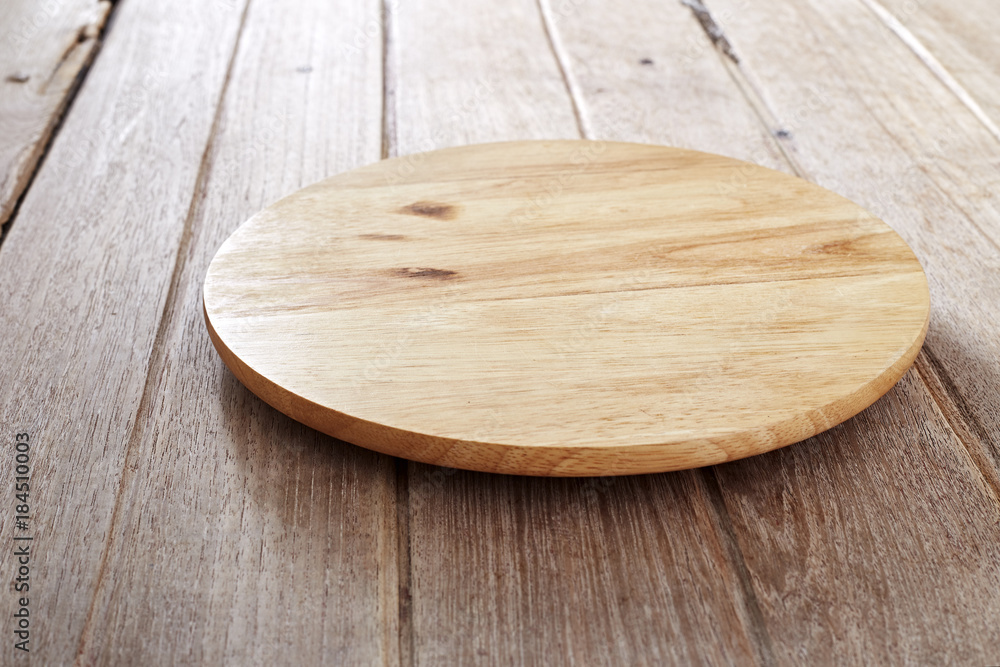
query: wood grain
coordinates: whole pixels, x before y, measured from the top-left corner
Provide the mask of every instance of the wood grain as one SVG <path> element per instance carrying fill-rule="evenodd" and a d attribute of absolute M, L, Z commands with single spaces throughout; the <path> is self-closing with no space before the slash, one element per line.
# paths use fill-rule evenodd
<path fill-rule="evenodd" d="M 584 141 L 478 144 L 390 160 L 326 180 L 282 200 L 242 225 L 221 247 L 205 276 L 205 314 L 214 344 L 239 379 L 270 404 L 319 430 L 371 449 L 430 463 L 489 472 L 565 476 L 662 472 L 741 458 L 796 442 L 856 414 L 888 390 L 911 364 L 922 342 L 929 312 L 926 282 L 919 263 L 897 234 L 855 204 L 795 177 L 712 154 L 638 144 Z M 422 165 L 413 175 L 401 175 L 411 159 Z"/>
<path fill-rule="evenodd" d="M 30 0 L 5 0 L 0 7 L 0 225 L 6 223 L 33 173 L 52 131 L 69 98 L 78 74 L 88 65 L 97 49 L 100 32 L 110 8 L 110 2 L 94 0 L 69 0 L 41 3 Z"/>
<path fill-rule="evenodd" d="M 706 489 L 700 478 L 687 472 L 626 478 L 560 480 L 499 477 L 410 463 L 405 513 L 411 579 L 401 600 L 411 626 L 409 658 L 416 664 L 439 662 L 444 655 L 465 664 L 514 664 L 558 660 L 604 664 L 651 661 L 652 654 L 672 662 L 768 663 L 770 653 L 751 591 L 742 575 L 739 552 L 721 524 L 709 492 L 692 494 L 691 489 Z M 560 71 L 556 57 L 494 58 L 490 46 L 494 27 L 455 11 L 445 2 L 424 2 L 412 15 L 406 31 L 388 42 L 389 63 L 427 51 L 429 39 L 463 44 L 463 57 L 425 69 L 411 68 L 389 79 L 386 84 L 409 94 L 424 88 L 423 100 L 439 95 L 440 70 L 461 67 L 448 81 L 470 81 L 489 73 L 517 90 L 536 91 L 514 107 L 500 94 L 481 96 L 475 108 L 463 115 L 448 114 L 448 104 L 407 105 L 391 111 L 393 134 L 407 150 L 436 148 L 459 143 L 577 136 L 572 101 L 566 90 L 539 85 Z M 629 7 L 639 25 L 652 25 L 667 32 L 663 43 L 686 44 L 688 38 L 701 39 L 701 31 L 680 5 L 646 1 Z M 754 113 L 719 95 L 705 97 L 703 123 L 745 123 Z M 531 45 L 549 46 L 541 38 L 545 25 L 524 20 L 508 37 L 519 42 L 506 48 L 531 53 Z M 552 515 L 546 508 L 558 506 L 560 497 L 587 504 L 581 513 Z M 489 5 L 492 12 L 504 11 L 530 16 L 531 3 Z M 607 34 L 607 49 L 616 56 L 625 41 L 618 33 Z M 625 96 L 616 107 L 625 116 L 639 111 Z M 698 544 L 664 557 L 664 545 Z M 611 528 L 617 524 L 632 532 L 625 542 Z M 563 577 L 558 573 L 589 573 L 589 578 Z M 706 68 L 726 80 L 724 68 Z M 566 601 L 567 592 L 574 594 L 577 606 Z M 482 16 L 485 2 L 475 6 Z"/>
<path fill-rule="evenodd" d="M 31 486 L 33 546 L 31 608 L 37 615 L 29 658 L 43 664 L 72 664 L 86 626 L 92 596 L 101 576 L 104 545 L 110 534 L 115 501 L 156 335 L 205 144 L 241 17 L 208 3 L 159 4 L 128 1 L 117 12 L 117 21 L 47 156 L 0 251 L 0 290 L 5 296 L 0 315 L 0 420 L 6 433 L 28 431 L 34 444 Z M 5 547 L 0 554 L 2 572 L 14 572 L 14 549 Z M 13 458 L 3 457 L 0 468 L 4 480 L 13 480 Z M 0 521 L 3 535 L 14 535 L 13 514 L 5 513 Z"/>
<path fill-rule="evenodd" d="M 989 0 L 973 0 L 959 4 L 951 3 L 946 0 L 922 0 L 918 2 L 907 2 L 903 0 L 865 0 L 865 4 L 875 13 L 889 32 L 905 43 L 932 72 L 987 128 L 996 137 L 1000 140 L 1000 52 L 996 47 L 997 35 L 1000 30 L 1000 16 Z"/>
<path fill-rule="evenodd" d="M 378 24 L 378 2 L 305 2 L 292 11 L 284 3 L 255 0 L 249 9 L 182 246 L 150 370 L 146 399 L 138 416 L 106 560 L 106 573 L 95 596 L 90 631 L 81 653 L 85 662 L 107 665 L 123 655 L 140 664 L 391 664 L 398 660 L 395 500 L 395 469 L 391 459 L 331 440 L 274 412 L 239 385 L 218 359 L 204 330 L 199 297 L 203 275 L 214 250 L 241 220 L 267 203 L 329 173 L 377 159 L 380 153 L 381 39 L 354 40 Z"/>
<path fill-rule="evenodd" d="M 997 647 L 995 583 L 1000 572 L 997 493 L 988 453 L 997 424 L 994 352 L 996 292 L 995 214 L 988 194 L 996 173 L 987 166 L 998 148 L 989 131 L 906 45 L 885 31 L 875 15 L 856 3 L 780 3 L 768 20 L 721 0 L 712 6 L 728 19 L 722 27 L 739 55 L 746 89 L 764 91 L 757 103 L 779 123 L 796 111 L 797 124 L 783 140 L 804 174 L 869 206 L 908 239 L 927 270 L 935 309 L 927 338 L 925 367 L 955 379 L 956 400 L 912 376 L 868 411 L 807 446 L 718 469 L 718 477 L 778 658 L 785 662 L 873 661 L 887 663 L 996 662 Z M 773 477 L 768 457 L 788 476 L 780 492 L 763 492 L 760 480 Z M 827 100 L 827 108 L 802 106 L 801 99 L 812 92 Z"/>
<path fill-rule="evenodd" d="M 9 435 L 27 429 L 35 442 L 32 499 L 37 550 L 32 572 L 33 654 L 23 661 L 44 664 L 308 663 L 617 664 L 992 664 L 1000 662 L 996 589 L 1000 585 L 997 385 L 997 188 L 995 125 L 994 13 L 988 2 L 780 1 L 764 7 L 737 0 L 678 2 L 474 2 L 460 9 L 436 0 L 384 4 L 388 28 L 383 152 L 389 155 L 485 141 L 580 137 L 672 144 L 729 155 L 796 173 L 858 201 L 900 232 L 926 266 L 935 307 L 927 340 L 914 369 L 880 401 L 850 421 L 794 447 L 699 471 L 615 478 L 549 479 L 498 476 L 402 462 L 393 480 L 388 459 L 301 428 L 251 396 L 221 365 L 202 330 L 199 282 L 217 245 L 248 215 L 306 183 L 378 158 L 382 23 L 378 3 L 297 9 L 252 0 L 238 54 L 235 49 L 244 3 L 230 0 L 159 7 L 143 0 L 121 0 L 104 46 L 33 180 L 0 252 L 0 419 Z M 941 71 L 873 9 L 885 7 L 943 67 Z M 13 549 L 2 549 L 0 570 L 14 572 Z M 2 458 L 0 477 L 12 479 L 12 460 Z M 10 513 L 2 514 L 0 532 L 11 536 Z M 224 106 L 215 114 L 235 54 Z"/>
<path fill-rule="evenodd" d="M 845 50 L 846 57 L 824 52 L 801 64 L 798 76 L 824 69 L 826 76 L 813 78 L 812 86 L 823 90 L 831 104 L 864 93 L 865 113 L 856 119 L 834 118 L 824 110 L 804 110 L 800 131 L 791 140 L 802 168 L 816 181 L 842 193 L 880 214 L 911 244 L 927 271 L 936 314 L 928 329 L 928 359 L 954 390 L 954 402 L 961 410 L 954 417 L 967 422 L 977 434 L 976 441 L 987 445 L 993 466 L 1000 460 L 995 444 L 1000 441 L 1000 419 L 996 409 L 1000 370 L 994 360 L 1000 355 L 1000 341 L 992 323 L 1000 319 L 1000 213 L 993 194 L 1000 185 L 1000 175 L 993 166 L 1000 142 L 903 42 L 885 33 L 876 16 L 861 8 L 835 15 L 808 4 L 789 14 L 790 29 L 814 31 L 831 44 L 844 41 L 846 33 L 869 35 L 878 48 Z M 767 43 L 780 28 L 749 22 L 734 26 L 747 30 L 747 40 L 763 49 L 748 74 L 768 89 L 772 105 L 792 107 L 802 95 L 802 87 L 789 84 L 774 61 L 787 57 L 795 42 L 781 47 Z M 830 157 L 832 145 L 842 146 L 849 135 L 855 149 L 840 151 L 836 159 Z M 912 92 L 905 96 L 870 92 L 900 89 L 905 84 Z"/>

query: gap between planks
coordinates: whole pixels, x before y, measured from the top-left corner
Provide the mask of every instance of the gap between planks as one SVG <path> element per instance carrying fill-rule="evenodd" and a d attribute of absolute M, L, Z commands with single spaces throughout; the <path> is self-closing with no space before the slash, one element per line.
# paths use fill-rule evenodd
<path fill-rule="evenodd" d="M 773 642 L 766 625 L 744 555 L 738 541 L 730 513 L 726 504 L 715 465 L 697 470 L 702 479 L 713 518 L 721 542 L 728 558 L 732 564 L 743 595 L 743 611 L 746 616 L 745 622 L 749 637 L 752 641 L 760 666 L 769 667 L 777 664 L 773 648 Z"/>
<path fill-rule="evenodd" d="M 989 441 L 989 436 L 967 404 L 940 362 L 926 345 L 915 360 L 914 368 L 931 395 L 942 416 L 983 478 L 984 483 L 1000 509 L 1000 462 L 981 443 Z"/>
<path fill-rule="evenodd" d="M 103 546 L 98 571 L 76 653 L 77 663 L 82 659 L 92 632 L 92 623 L 98 596 L 106 573 L 111 546 L 118 529 L 122 497 L 133 476 L 130 472 L 135 470 L 134 460 L 138 456 L 141 432 L 148 413 L 151 399 L 151 389 L 159 369 L 166 365 L 163 343 L 169 324 L 171 305 L 176 297 L 180 280 L 193 236 L 192 223 L 202 197 L 202 193 L 209 175 L 215 141 L 226 95 L 240 46 L 250 5 L 253 0 L 246 0 L 240 19 L 234 46 L 227 65 L 226 72 L 216 103 L 212 124 L 200 162 L 172 272 L 170 283 L 160 316 L 143 389 L 128 438 L 123 464 L 123 468 L 115 498 L 107 537 Z"/>
<path fill-rule="evenodd" d="M 35 163 L 25 181 L 24 186 L 14 203 L 7 218 L 0 217 L 0 249 L 13 226 L 24 201 L 44 163 L 72 108 L 77 95 L 97 58 L 99 57 L 105 37 L 114 21 L 120 0 L 110 0 L 110 8 L 94 37 L 95 43 L 92 52 L 82 64 L 59 107 L 49 129 L 48 134 L 38 152 Z M 69 47 L 53 71 L 54 74 L 66 61 L 74 49 L 80 46 L 79 36 Z M 80 27 L 80 35 L 84 34 L 87 27 Z"/>
<path fill-rule="evenodd" d="M 410 503 L 409 482 L 412 464 L 406 460 L 395 457 L 396 511 L 398 598 L 398 648 L 399 662 L 402 667 L 410 667 L 415 664 L 415 639 L 413 629 L 413 614 L 411 584 L 412 577 L 411 562 L 410 518 Z"/>

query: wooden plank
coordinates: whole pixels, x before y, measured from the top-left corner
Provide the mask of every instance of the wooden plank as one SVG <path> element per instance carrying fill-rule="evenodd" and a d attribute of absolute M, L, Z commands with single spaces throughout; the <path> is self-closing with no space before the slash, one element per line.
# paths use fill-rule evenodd
<path fill-rule="evenodd" d="M 1000 611 L 995 582 L 1000 575 L 1000 535 L 995 463 L 998 341 L 994 326 L 1000 306 L 996 268 L 997 212 L 989 193 L 995 189 L 997 142 L 988 129 L 900 40 L 886 39 L 876 17 L 859 3 L 780 2 L 766 14 L 746 11 L 736 0 L 716 0 L 712 4 L 741 64 L 732 69 L 764 116 L 779 127 L 789 110 L 800 109 L 798 129 L 782 138 L 798 169 L 821 184 L 838 190 L 884 217 L 911 243 L 928 272 L 932 293 L 932 320 L 920 369 L 868 412 L 808 444 L 719 468 L 717 474 L 779 662 L 995 662 L 1000 633 L 992 621 Z M 824 107 L 800 107 L 800 100 L 812 89 L 829 101 Z M 780 480 L 775 489 L 762 480 Z"/>
<path fill-rule="evenodd" d="M 380 158 L 381 42 L 378 2 L 309 2 L 290 7 L 278 1 L 255 0 L 250 6 L 200 188 L 196 196 L 151 367 L 146 396 L 134 431 L 105 570 L 81 654 L 87 663 L 110 663 L 122 656 L 142 664 L 391 664 L 398 660 L 396 549 L 395 468 L 393 460 L 331 439 L 283 417 L 248 393 L 224 367 L 208 340 L 201 309 L 201 284 L 211 256 L 234 228 L 264 205 L 316 179 Z"/>
<path fill-rule="evenodd" d="M 740 664 L 768 662 L 768 648 L 755 633 L 756 611 L 745 601 L 740 568 L 703 477 L 689 472 L 616 478 L 562 479 L 497 476 L 412 464 L 410 490 L 414 654 L 418 663 L 441 664 L 446 662 L 532 664 L 547 660 L 584 664 Z"/>
<path fill-rule="evenodd" d="M 111 4 L 105 0 L 66 0 L 40 3 L 35 0 L 5 0 L 0 6 L 0 225 L 6 223 L 36 167 L 45 146 L 70 96 L 78 75 L 89 64 L 97 49 L 102 28 Z"/>
<path fill-rule="evenodd" d="M 748 568 L 754 606 L 762 612 L 759 632 L 778 663 L 990 661 L 989 647 L 997 645 L 995 583 L 998 571 L 997 501 L 981 457 L 970 457 L 963 445 L 974 448 L 983 444 L 958 416 L 965 443 L 950 428 L 956 412 L 934 402 L 942 387 L 911 372 L 897 388 L 872 408 L 833 431 L 781 451 L 705 470 L 707 487 L 724 497 L 719 521 L 731 525 Z M 816 37 L 812 24 L 775 22 L 772 14 L 735 1 L 710 3 L 717 15 L 694 12 L 715 40 L 729 47 L 716 50 L 704 35 L 701 48 L 676 37 L 659 40 L 668 52 L 662 56 L 640 54 L 656 45 L 642 42 L 643 25 L 655 24 L 647 17 L 603 16 L 595 3 L 584 3 L 563 22 L 562 39 L 583 96 L 579 106 L 584 117 L 638 134 L 628 119 L 654 115 L 657 108 L 668 107 L 672 91 L 690 91 L 698 98 L 681 106 L 679 129 L 715 119 L 684 114 L 684 108 L 752 110 L 766 141 L 777 138 L 788 167 L 848 193 L 896 223 L 898 207 L 882 205 L 886 185 L 872 176 L 895 172 L 908 158 L 885 129 L 900 124 L 888 112 L 879 124 L 864 116 L 865 107 L 840 91 L 850 86 L 860 67 L 844 65 L 838 87 L 832 88 L 820 74 L 838 67 L 801 55 L 819 53 L 832 60 L 846 52 L 867 54 L 874 37 L 845 28 L 841 34 Z M 869 98 L 880 94 L 932 103 L 920 112 L 937 130 L 957 112 L 962 126 L 988 145 L 990 140 L 967 111 L 923 70 L 917 80 L 934 91 L 910 93 L 903 75 L 860 86 Z M 725 153 L 756 160 L 768 152 L 758 133 L 744 131 L 726 138 Z M 619 63 L 626 58 L 664 67 L 657 79 L 680 84 L 675 88 L 649 81 L 641 87 L 627 80 Z M 678 142 L 679 131 L 664 121 L 640 134 L 645 140 Z M 962 213 L 942 197 L 923 202 L 954 226 Z M 719 28 L 723 16 L 729 24 L 758 29 L 749 52 L 740 32 Z M 978 258 L 989 258 L 981 238 L 968 231 L 961 236 Z M 915 60 L 902 51 L 871 55 L 871 64 Z M 916 180 L 904 193 L 923 197 L 934 185 Z M 761 50 L 766 54 L 767 80 L 753 76 Z M 719 62 L 726 66 L 734 86 L 710 74 Z M 706 149 L 713 137 L 701 133 L 689 146 Z M 935 568 L 947 573 L 948 592 L 942 592 Z M 973 559 L 956 558 L 956 546 L 976 554 Z M 702 68 L 695 84 L 683 76 L 693 68 Z M 773 13 L 794 16 L 790 1 Z M 728 123 L 715 121 L 707 126 L 725 134 Z M 963 281 L 963 273 L 953 270 L 947 280 Z M 772 107 L 775 88 L 781 91 L 780 106 Z M 980 319 L 974 332 L 989 337 Z M 988 271 L 988 262 L 965 277 Z M 621 44 L 637 45 L 623 57 Z M 808 153 L 799 138 L 812 137 Z M 828 12 L 845 13 L 844 2 Z M 741 65 L 750 60 L 749 77 Z M 949 105 L 934 114 L 936 103 Z"/>
<path fill-rule="evenodd" d="M 585 664 L 769 662 L 770 651 L 745 581 L 741 561 L 718 509 L 722 501 L 699 473 L 682 473 L 615 479 L 552 480 L 493 476 L 411 464 L 409 483 L 410 597 L 403 595 L 404 619 L 412 613 L 412 659 L 417 663 L 463 662 L 538 663 L 559 655 Z M 539 23 L 530 2 L 478 4 L 459 14 L 443 1 L 406 5 L 406 22 L 393 16 L 389 55 L 395 76 L 389 81 L 394 101 L 391 127 L 402 152 L 468 142 L 573 136 L 579 127 L 599 138 L 613 138 L 624 117 L 640 112 L 618 89 L 621 117 L 588 119 L 587 110 L 578 107 L 579 125 L 565 88 L 559 85 L 561 58 L 546 57 L 545 25 L 554 26 L 557 19 Z M 683 6 L 672 3 L 645 2 L 629 5 L 630 33 L 604 35 L 603 59 L 617 63 L 623 46 L 654 25 L 658 36 L 643 57 L 669 62 L 671 43 L 685 45 L 702 34 Z M 755 128 L 754 110 L 733 104 L 734 90 L 727 96 L 705 96 L 700 123 L 733 123 L 733 138 L 745 127 Z M 725 92 L 726 71 L 719 63 L 700 65 L 713 80 L 705 89 Z M 580 8 L 595 11 L 579 21 L 607 20 L 618 11 L 585 2 Z M 449 112 L 454 100 L 476 99 L 475 107 L 466 114 Z M 475 97 L 476 78 L 488 75 L 493 92 Z M 493 49 L 496 34 L 504 34 L 502 55 Z M 484 436 L 489 433 L 496 416 L 480 425 Z M 421 104 L 403 105 L 410 99 L 424 100 Z M 630 56 L 629 67 L 643 67 Z M 640 138 L 634 130 L 621 138 Z"/>
<path fill-rule="evenodd" d="M 536 5 L 526 0 L 520 0 L 502 8 L 487 0 L 477 0 L 464 12 L 444 11 L 436 0 L 422 0 L 415 2 L 387 2 L 390 41 L 387 51 L 386 135 L 388 156 L 404 155 L 456 145 L 518 139 L 538 139 L 579 138 L 579 130 L 560 70 L 553 62 Z M 479 21 L 489 14 L 490 27 Z M 483 44 L 488 42 L 490 47 L 488 56 Z M 510 35 L 511 39 L 499 39 L 498 35 Z M 474 63 L 462 63 L 468 58 L 475 58 Z"/>
<path fill-rule="evenodd" d="M 553 38 L 565 60 L 564 67 L 579 94 L 579 111 L 595 138 L 679 146 L 729 156 L 788 172 L 793 172 L 768 127 L 734 93 L 733 82 L 715 57 L 713 47 L 696 24 L 692 27 L 688 9 L 670 3 L 638 2 L 627 11 L 613 11 L 596 3 L 579 0 L 541 0 L 550 23 Z M 802 102 L 816 103 L 810 98 Z"/>
<path fill-rule="evenodd" d="M 996 5 L 988 0 L 973 0 L 956 4 L 945 0 L 862 0 L 877 16 L 894 38 L 901 39 L 914 53 L 979 119 L 996 138 L 1000 139 L 1000 51 L 997 47 L 997 35 L 1000 30 L 1000 16 L 996 11 Z"/>
<path fill-rule="evenodd" d="M 131 0 L 118 8 L 116 23 L 19 211 L 19 217 L 0 249 L 0 292 L 5 296 L 0 315 L 0 418 L 6 443 L 18 432 L 29 433 L 31 445 L 30 519 L 28 531 L 16 530 L 10 511 L 0 517 L 0 531 L 7 539 L 26 532 L 33 536 L 29 603 L 32 620 L 29 656 L 39 664 L 70 664 L 75 659 L 102 564 L 103 546 L 109 535 L 116 496 L 156 334 L 203 153 L 238 30 L 241 14 L 212 3 L 184 2 L 167 5 Z M 15 572 L 16 558 L 8 540 L 0 553 L 0 568 L 7 574 Z M 2 479 L 14 480 L 13 456 L 0 460 Z M 2 604 L 6 618 L 12 615 L 13 594 Z"/>

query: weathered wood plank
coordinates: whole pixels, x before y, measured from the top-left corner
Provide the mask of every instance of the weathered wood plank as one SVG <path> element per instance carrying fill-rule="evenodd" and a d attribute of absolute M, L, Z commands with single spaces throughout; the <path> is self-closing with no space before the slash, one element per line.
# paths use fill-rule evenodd
<path fill-rule="evenodd" d="M 0 6 L 0 226 L 6 222 L 34 171 L 52 131 L 69 98 L 78 74 L 88 65 L 97 49 L 100 32 L 110 8 L 108 0 L 69 0 L 41 3 L 34 0 L 5 0 Z"/>
<path fill-rule="evenodd" d="M 996 661 L 1000 635 L 995 620 L 1000 614 L 1000 598 L 995 594 L 1000 576 L 1000 515 L 996 498 L 945 423 L 919 375 L 910 372 L 885 400 L 844 424 L 799 445 L 719 467 L 716 472 L 779 664 L 989 664 Z"/>
<path fill-rule="evenodd" d="M 387 88 L 386 129 L 388 156 L 404 155 L 453 145 L 534 138 L 580 138 L 579 131 L 560 71 L 554 61 L 540 21 L 538 8 L 533 2 L 522 0 L 502 6 L 488 0 L 478 0 L 461 12 L 446 9 L 435 0 L 387 3 L 390 41 L 387 53 Z"/>
<path fill-rule="evenodd" d="M 997 36 L 1000 31 L 1000 15 L 995 4 L 989 0 L 972 0 L 960 3 L 949 2 L 945 0 L 862 0 L 878 17 L 889 31 L 904 42 L 961 101 L 974 113 L 993 135 L 1000 139 L 1000 51 L 997 47 Z"/>
<path fill-rule="evenodd" d="M 889 222 L 909 241 L 929 273 L 933 312 L 923 360 L 888 397 L 858 417 L 813 441 L 762 457 L 719 467 L 716 473 L 776 652 L 780 662 L 964 663 L 996 661 L 1000 632 L 993 621 L 1000 613 L 996 587 L 1000 572 L 1000 512 L 995 481 L 998 370 L 995 361 L 1000 344 L 994 326 L 1000 306 L 996 247 L 998 214 L 991 194 L 999 180 L 993 165 L 999 145 L 986 126 L 902 42 L 889 35 L 861 2 L 779 2 L 767 14 L 750 11 L 736 0 L 716 0 L 712 5 L 741 63 L 733 72 L 779 128 L 793 109 L 800 120 L 783 140 L 798 169 L 811 179 L 846 194 Z M 802 107 L 801 100 L 812 92 L 827 103 Z"/>
<path fill-rule="evenodd" d="M 828 7 L 797 5 L 781 14 L 781 20 L 765 20 L 750 11 L 738 16 L 735 1 L 716 3 L 733 14 L 732 29 L 748 50 L 745 74 L 765 94 L 765 103 L 779 119 L 787 109 L 796 107 L 807 89 L 816 90 L 827 100 L 826 108 L 804 108 L 799 131 L 786 140 L 808 178 L 850 197 L 890 223 L 910 243 L 929 275 L 933 311 L 925 349 L 926 357 L 956 393 L 953 399 L 981 442 L 988 445 L 994 467 L 1000 462 L 1000 364 L 1000 340 L 995 325 L 1000 318 L 1000 210 L 995 193 L 1000 189 L 1000 172 L 995 168 L 1000 142 L 903 42 L 886 33 L 876 17 L 862 5 L 844 1 Z M 791 30 L 797 38 L 777 40 Z"/>
<path fill-rule="evenodd" d="M 691 25 L 690 12 L 678 2 L 654 3 L 642 1 L 624 11 L 581 0 L 542 0 L 555 40 L 565 55 L 567 74 L 579 92 L 579 108 L 586 125 L 593 128 L 593 138 L 679 146 L 730 156 L 792 173 L 778 142 L 772 139 L 770 130 L 739 97 L 729 76 L 714 56 L 713 48 L 697 24 Z"/>
<path fill-rule="evenodd" d="M 762 613 L 760 633 L 778 663 L 989 661 L 991 646 L 997 645 L 995 584 L 1000 568 L 997 498 L 979 463 L 962 446 L 983 446 L 959 414 L 965 444 L 957 437 L 933 396 L 941 393 L 912 372 L 884 401 L 834 431 L 782 451 L 703 472 L 724 500 L 721 522 L 731 522 L 752 583 L 755 605 Z M 855 29 L 818 38 L 802 23 L 774 25 L 770 14 L 733 0 L 718 12 L 734 24 L 744 21 L 768 30 L 752 46 L 768 53 L 766 81 L 743 72 L 744 43 L 727 32 L 712 32 L 720 44 L 729 36 L 728 48 L 716 50 L 703 35 L 700 48 L 673 35 L 658 42 L 668 52 L 658 57 L 641 37 L 654 22 L 639 9 L 637 18 L 607 11 L 593 3 L 583 3 L 558 26 L 570 64 L 568 72 L 582 92 L 580 116 L 647 141 L 684 141 L 684 127 L 696 128 L 685 144 L 762 162 L 772 135 L 780 144 L 787 166 L 834 188 L 850 184 L 848 192 L 894 223 L 893 206 L 884 206 L 872 172 L 908 164 L 908 155 L 894 146 L 886 127 L 898 125 L 889 108 L 881 125 L 865 117 L 865 105 L 841 93 L 847 81 L 831 91 L 815 61 L 800 55 L 818 51 L 837 59 L 845 51 L 870 49 L 871 38 L 858 39 Z M 887 95 L 910 100 L 932 127 L 940 128 L 956 113 L 962 127 L 990 148 L 970 153 L 982 162 L 997 154 L 982 126 L 923 69 L 916 78 L 935 94 L 909 91 L 908 77 L 897 74 L 862 90 L 869 96 Z M 669 106 L 673 91 L 688 91 L 697 99 L 679 107 L 676 127 L 664 122 L 634 126 L 630 119 L 648 117 Z M 958 253 L 969 250 L 989 265 L 988 245 L 967 226 Z M 636 86 L 624 64 L 627 59 L 634 70 L 661 68 L 659 81 L 678 82 L 678 88 L 652 81 Z M 957 219 L 962 212 L 943 196 L 924 203 L 934 211 Z M 922 65 L 902 50 L 870 56 L 872 64 L 895 59 Z M 741 109 L 755 111 L 752 123 L 725 137 Z M 978 337 L 989 336 L 982 313 L 964 317 Z M 728 108 L 733 120 L 714 124 L 705 109 Z M 917 180 L 901 196 L 924 196 L 933 185 Z M 952 271 L 956 283 L 980 272 L 981 268 Z M 942 593 L 934 568 L 947 573 L 950 591 Z M 808 154 L 798 140 L 805 133 L 816 140 Z M 775 87 L 786 89 L 776 110 L 771 95 Z M 732 78 L 711 76 L 721 61 Z M 970 558 L 956 557 L 956 545 L 976 554 Z M 844 78 L 857 75 L 858 67 L 843 67 Z M 698 68 L 696 82 L 683 78 Z M 703 115 L 684 113 L 687 107 L 697 108 Z M 922 250 L 934 251 L 925 235 Z M 795 52 L 781 50 L 792 40 Z M 817 162 L 829 168 L 810 171 Z M 795 14 L 784 6 L 782 17 Z"/>
<path fill-rule="evenodd" d="M 213 3 L 128 1 L 117 11 L 117 22 L 20 209 L 18 219 L 0 249 L 0 292 L 5 296 L 0 315 L 0 418 L 6 443 L 19 431 L 31 434 L 31 533 L 34 537 L 29 600 L 33 620 L 30 658 L 41 664 L 70 664 L 74 660 L 101 570 L 103 546 L 109 535 L 115 500 L 157 330 L 197 176 L 240 23 L 240 14 Z M 16 533 L 11 512 L 0 517 L 0 531 L 8 541 Z M 15 572 L 13 548 L 0 550 L 0 570 Z M 13 456 L 0 459 L 0 478 L 13 481 Z M 7 619 L 12 613 L 13 595 L 2 605 Z"/>
<path fill-rule="evenodd" d="M 268 0 L 255 0 L 250 6 L 201 185 L 196 197 L 151 368 L 146 397 L 135 428 L 106 565 L 82 654 L 87 662 L 108 663 L 123 655 L 143 664 L 393 664 L 398 658 L 396 550 L 395 467 L 392 459 L 332 440 L 288 419 L 253 397 L 226 369 L 208 340 L 201 308 L 201 285 L 209 262 L 219 245 L 241 222 L 266 204 L 312 181 L 379 158 L 381 149 L 381 40 L 378 2 L 312 2 L 295 5 Z"/>
<path fill-rule="evenodd" d="M 409 527 L 414 660 L 418 663 L 461 662 L 536 663 L 554 659 L 588 664 L 769 662 L 770 649 L 760 632 L 754 600 L 747 596 L 739 557 L 718 510 L 722 502 L 697 473 L 606 479 L 551 480 L 492 476 L 410 464 Z M 388 56 L 397 69 L 391 82 L 395 104 L 392 127 L 401 152 L 460 143 L 507 139 L 573 136 L 579 127 L 555 56 L 545 56 L 545 32 L 530 2 L 509 3 L 486 11 L 483 3 L 460 14 L 441 1 L 406 5 L 406 19 L 394 20 Z M 658 36 L 626 59 L 626 66 L 644 76 L 640 58 L 670 59 L 670 43 L 684 44 L 702 35 L 683 6 L 648 1 L 629 6 L 635 35 L 654 25 Z M 620 115 L 612 117 L 581 108 L 581 127 L 599 138 L 647 139 L 653 133 L 631 115 L 655 113 L 623 98 L 630 89 L 617 87 Z M 733 138 L 744 128 L 764 140 L 751 109 L 729 103 L 739 93 L 730 88 L 729 97 L 710 94 L 688 118 L 705 137 L 701 123 L 731 124 Z M 611 81 L 623 47 L 633 36 L 609 32 L 586 59 L 600 57 Z M 700 63 L 691 77 L 714 77 L 702 89 L 725 92 L 728 76 L 720 64 Z M 580 7 L 579 25 L 609 20 L 616 10 L 591 2 Z M 475 95 L 476 79 L 487 79 L 493 92 L 485 91 L 468 114 L 449 113 L 456 100 Z M 547 6 L 548 24 L 557 40 L 563 19 Z M 508 34 L 501 56 L 494 53 L 492 34 Z M 572 39 L 554 47 L 556 54 L 565 46 L 569 66 L 574 62 Z M 676 138 L 696 144 L 678 124 Z M 455 44 L 447 58 L 437 44 Z M 582 77 L 580 87 L 601 87 Z"/>

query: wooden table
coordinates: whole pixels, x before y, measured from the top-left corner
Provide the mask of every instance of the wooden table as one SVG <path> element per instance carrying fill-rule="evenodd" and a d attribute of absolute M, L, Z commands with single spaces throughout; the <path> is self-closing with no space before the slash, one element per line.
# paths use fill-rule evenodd
<path fill-rule="evenodd" d="M 11 584 L 2 598 L 0 664 L 85 664 L 986 664 L 1000 662 L 1000 48 L 1000 14 L 990 0 L 775 0 L 763 6 L 743 0 L 602 2 L 597 0 L 384 0 L 228 0 L 11 2 L 0 8 L 0 214 L 7 220 L 0 252 L 0 469 L 7 500 L 0 517 L 0 571 Z M 722 153 L 800 175 L 865 205 L 905 237 L 927 270 L 933 302 L 929 334 L 914 368 L 877 404 L 830 432 L 771 454 L 693 471 L 633 477 L 574 479 L 525 478 L 455 471 L 393 459 L 321 435 L 270 409 L 239 384 L 212 349 L 201 315 L 200 288 L 208 263 L 221 242 L 250 214 L 309 182 L 386 157 L 477 141 L 579 137 L 675 145 Z M 16 498 L 17 453 L 27 453 L 31 490 Z M 30 610 L 28 655 L 14 647 L 21 607 Z M 30 592 L 14 591 L 26 559 Z"/>

